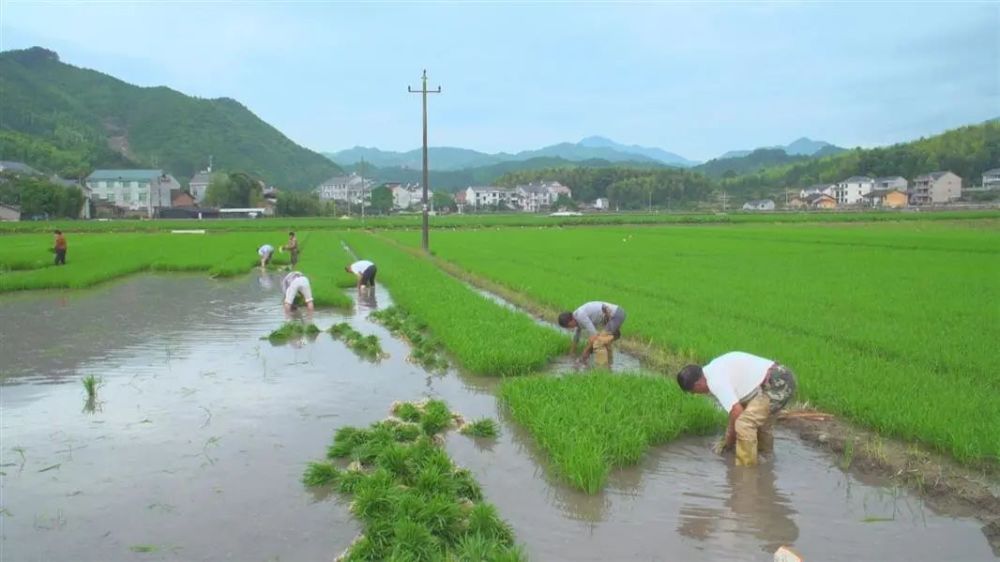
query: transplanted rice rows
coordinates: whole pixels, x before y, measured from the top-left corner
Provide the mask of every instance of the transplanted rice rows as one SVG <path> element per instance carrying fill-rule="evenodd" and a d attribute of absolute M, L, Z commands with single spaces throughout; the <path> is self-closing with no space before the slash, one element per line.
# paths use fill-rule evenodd
<path fill-rule="evenodd" d="M 592 494 L 603 487 L 610 470 L 637 463 L 650 445 L 665 443 L 683 434 L 702 434 L 717 431 L 726 421 L 720 410 L 703 398 L 683 394 L 672 381 L 652 376 L 600 373 L 561 377 L 528 377 L 503 381 L 499 393 L 516 421 L 528 428 L 540 446 L 548 452 L 557 471 L 569 484 Z"/>
<path fill-rule="evenodd" d="M 501 376 L 526 374 L 541 369 L 553 358 L 568 350 L 569 340 L 567 336 L 538 325 L 526 316 L 493 303 L 436 267 L 432 263 L 370 236 L 361 234 L 349 234 L 344 237 L 357 255 L 378 263 L 379 277 L 391 290 L 395 303 L 427 323 L 435 335 L 465 368 L 476 374 Z"/>
<path fill-rule="evenodd" d="M 0 292 L 35 289 L 84 288 L 127 275 L 147 271 L 203 271 L 215 277 L 225 277 L 247 273 L 260 263 L 256 250 L 266 242 L 277 248 L 287 241 L 287 231 L 192 234 L 147 233 L 81 234 L 68 236 L 67 265 L 54 267 L 51 251 L 52 235 L 21 235 L 4 237 L 0 252 Z M 312 277 L 311 281 L 316 306 L 350 307 L 350 300 L 340 289 L 353 283 L 342 267 L 349 257 L 335 246 L 338 240 L 335 234 L 314 232 L 300 235 L 300 245 L 303 249 L 298 268 Z M 271 268 L 289 265 L 288 253 L 275 252 Z"/>
<path fill-rule="evenodd" d="M 800 380 L 800 398 L 890 434 L 931 444 L 965 461 L 1000 458 L 1000 401 L 1000 378 L 995 373 L 1000 326 L 1000 233 L 994 220 L 974 226 L 921 223 L 837 228 L 793 225 L 777 226 L 485 230 L 435 233 L 436 254 L 553 309 L 570 309 L 588 300 L 603 299 L 623 305 L 629 313 L 625 337 L 638 338 L 674 352 L 693 352 L 703 360 L 736 348 L 769 357 L 793 367 Z M 414 233 L 391 233 L 393 237 L 415 245 Z"/>

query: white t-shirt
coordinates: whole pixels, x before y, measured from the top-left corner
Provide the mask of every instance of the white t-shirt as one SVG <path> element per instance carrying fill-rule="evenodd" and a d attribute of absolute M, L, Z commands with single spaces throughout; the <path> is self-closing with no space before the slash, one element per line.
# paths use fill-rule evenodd
<path fill-rule="evenodd" d="M 297 293 L 301 293 L 306 303 L 313 302 L 313 297 L 311 291 L 311 286 L 308 278 L 303 275 L 300 272 L 294 271 L 284 277 L 282 281 L 282 288 L 285 295 L 284 302 L 290 305 L 293 303 Z"/>
<path fill-rule="evenodd" d="M 724 354 L 714 359 L 702 368 L 709 389 L 727 413 L 734 405 L 754 391 L 763 381 L 770 367 L 774 365 L 775 361 L 739 351 Z"/>
<path fill-rule="evenodd" d="M 573 316 L 576 321 L 578 326 L 578 330 L 583 330 L 592 335 L 597 334 L 597 326 L 605 324 L 604 307 L 607 307 L 611 316 L 617 311 L 618 306 L 613 304 L 601 301 L 591 301 L 582 305 L 573 312 Z"/>
<path fill-rule="evenodd" d="M 361 260 L 351 264 L 350 268 L 352 272 L 358 275 L 362 275 L 366 269 L 374 264 L 373 262 L 365 260 Z"/>
<path fill-rule="evenodd" d="M 264 244 L 258 249 L 258 254 L 263 257 L 274 252 L 274 247 L 268 244 Z"/>

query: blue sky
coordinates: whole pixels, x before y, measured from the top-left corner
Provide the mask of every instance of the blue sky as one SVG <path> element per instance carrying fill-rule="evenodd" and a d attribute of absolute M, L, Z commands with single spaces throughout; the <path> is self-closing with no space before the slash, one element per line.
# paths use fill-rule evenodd
<path fill-rule="evenodd" d="M 301 145 L 326 152 L 358 145 L 405 151 L 420 144 L 420 96 L 406 94 L 407 85 L 418 86 L 421 68 L 445 91 L 430 100 L 431 143 L 490 151 L 517 151 L 598 134 L 623 142 L 657 146 L 693 159 L 707 159 L 729 150 L 786 143 L 803 135 L 851 147 L 889 144 L 1000 116 L 1000 4 L 996 3 L 601 3 L 542 2 L 453 4 L 292 2 L 120 2 L 23 2 L 2 0 L 0 48 L 6 49 L 40 45 L 57 51 L 64 62 L 98 70 L 142 86 L 165 85 L 193 96 L 235 98 Z"/>

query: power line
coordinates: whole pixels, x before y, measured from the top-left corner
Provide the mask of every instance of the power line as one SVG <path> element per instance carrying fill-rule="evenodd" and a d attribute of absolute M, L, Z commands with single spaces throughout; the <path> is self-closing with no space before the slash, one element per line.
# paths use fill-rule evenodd
<path fill-rule="evenodd" d="M 421 77 L 422 83 L 421 89 L 416 90 L 408 86 L 408 93 L 420 93 L 422 97 L 423 121 L 423 143 L 422 206 L 422 240 L 421 244 L 422 248 L 425 252 L 429 252 L 429 228 L 428 205 L 428 145 L 427 122 L 427 93 L 441 93 L 441 88 L 439 85 L 436 90 L 427 90 L 427 75 L 425 69 Z"/>

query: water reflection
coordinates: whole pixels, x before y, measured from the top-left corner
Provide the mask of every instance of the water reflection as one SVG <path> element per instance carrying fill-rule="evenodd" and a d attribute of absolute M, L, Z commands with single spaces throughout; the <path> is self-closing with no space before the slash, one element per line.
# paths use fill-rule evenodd
<path fill-rule="evenodd" d="M 773 464 L 767 463 L 754 467 L 738 467 L 727 461 L 726 486 L 723 499 L 706 494 L 688 494 L 688 500 L 680 506 L 678 532 L 682 535 L 704 542 L 729 534 L 749 535 L 755 537 L 761 550 L 770 553 L 780 546 L 793 544 L 799 538 L 799 529 L 792 517 L 796 514 L 788 497 L 777 489 Z M 721 499 L 721 505 L 713 506 L 717 502 Z"/>
<path fill-rule="evenodd" d="M 268 271 L 264 270 L 260 270 L 258 277 L 258 283 L 261 289 L 268 291 L 273 289 L 274 285 L 274 281 L 271 275 Z"/>

